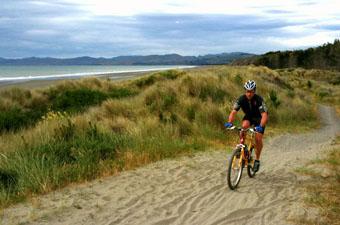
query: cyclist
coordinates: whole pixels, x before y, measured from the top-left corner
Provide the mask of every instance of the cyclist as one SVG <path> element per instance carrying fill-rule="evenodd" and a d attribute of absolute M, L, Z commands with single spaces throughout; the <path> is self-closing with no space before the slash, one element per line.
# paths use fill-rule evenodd
<path fill-rule="evenodd" d="M 260 156 L 263 145 L 263 135 L 265 130 L 265 126 L 268 120 L 268 113 L 267 108 L 262 97 L 256 94 L 255 95 L 256 89 L 256 84 L 254 80 L 249 80 L 244 84 L 245 94 L 240 96 L 235 103 L 231 112 L 228 119 L 228 122 L 224 124 L 227 129 L 233 126 L 233 122 L 238 111 L 239 111 L 240 107 L 245 114 L 242 121 L 242 128 L 245 129 L 249 128 L 249 127 L 254 124 L 256 133 L 255 136 L 255 142 L 256 142 L 255 146 L 256 152 L 255 150 L 254 172 L 258 172 L 260 165 Z M 245 141 L 245 132 L 240 132 L 240 141 L 243 145 Z"/>

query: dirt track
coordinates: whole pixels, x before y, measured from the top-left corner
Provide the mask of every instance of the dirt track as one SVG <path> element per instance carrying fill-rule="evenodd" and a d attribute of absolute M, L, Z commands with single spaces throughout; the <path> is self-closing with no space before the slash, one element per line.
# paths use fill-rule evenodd
<path fill-rule="evenodd" d="M 176 160 L 166 160 L 132 171 L 125 172 L 118 176 L 96 181 L 43 196 L 30 203 L 17 205 L 4 211 L 1 220 L 0 224 L 97 224 L 138 224 L 157 225 L 176 224 L 180 225 L 191 224 L 196 225 L 239 224 L 289 224 L 288 220 L 300 216 L 315 216 L 315 212 L 311 212 L 302 208 L 300 202 L 303 197 L 299 191 L 300 183 L 304 180 L 293 173 L 293 169 L 305 162 L 316 157 L 324 150 L 328 149 L 335 134 L 340 131 L 340 123 L 333 110 L 321 105 L 320 110 L 323 123 L 323 128 L 311 133 L 298 135 L 284 135 L 267 140 L 263 151 L 260 171 L 254 179 L 248 178 L 245 172 L 237 191 L 230 191 L 226 185 L 225 174 L 227 157 L 224 151 L 217 151 L 199 154 L 193 158 L 183 158 Z"/>

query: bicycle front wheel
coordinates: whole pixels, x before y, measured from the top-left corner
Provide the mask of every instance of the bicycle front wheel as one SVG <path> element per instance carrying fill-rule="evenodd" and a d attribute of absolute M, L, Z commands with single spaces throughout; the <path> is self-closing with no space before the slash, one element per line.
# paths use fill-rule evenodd
<path fill-rule="evenodd" d="M 228 166 L 227 179 L 229 188 L 232 190 L 236 189 L 241 179 L 243 170 L 244 162 L 241 155 L 241 149 L 239 148 L 234 149 L 231 156 L 229 159 Z"/>

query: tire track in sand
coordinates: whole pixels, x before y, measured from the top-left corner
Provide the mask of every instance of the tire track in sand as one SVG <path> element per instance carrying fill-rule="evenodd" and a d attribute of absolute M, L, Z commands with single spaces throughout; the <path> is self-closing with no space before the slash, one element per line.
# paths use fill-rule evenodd
<path fill-rule="evenodd" d="M 302 197 L 299 191 L 299 187 L 303 179 L 292 172 L 294 168 L 322 154 L 322 150 L 328 149 L 335 134 L 340 131 L 338 118 L 330 107 L 320 106 L 320 113 L 323 124 L 322 128 L 310 133 L 296 135 L 286 134 L 267 140 L 263 151 L 260 171 L 255 178 L 250 180 L 244 172 L 239 188 L 235 191 L 230 191 L 227 186 L 225 178 L 227 156 L 225 151 L 217 151 L 201 153 L 192 158 L 186 157 L 176 160 L 164 160 L 133 171 L 124 172 L 118 176 L 95 181 L 90 183 L 64 189 L 38 198 L 32 203 L 19 204 L 7 209 L 3 213 L 0 224 L 106 224 L 136 224 L 157 225 L 176 224 L 180 225 L 191 224 L 197 225 L 242 224 L 289 224 L 286 220 L 300 215 L 311 216 L 309 212 L 305 211 L 300 204 Z"/>

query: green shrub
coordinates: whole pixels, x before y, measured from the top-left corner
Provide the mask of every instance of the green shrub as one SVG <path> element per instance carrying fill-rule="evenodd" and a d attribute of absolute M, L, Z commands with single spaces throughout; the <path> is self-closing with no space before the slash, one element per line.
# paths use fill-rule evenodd
<path fill-rule="evenodd" d="M 14 107 L 7 111 L 1 111 L 0 114 L 0 127 L 2 131 L 16 130 L 22 126 L 22 124 L 26 123 L 26 118 L 25 114 L 21 109 L 17 107 Z"/>
<path fill-rule="evenodd" d="M 177 78 L 178 78 L 178 76 L 185 74 L 185 72 L 181 72 L 176 70 L 165 70 L 167 71 L 163 71 L 159 73 L 161 77 L 163 77 L 167 79 L 174 80 Z"/>
<path fill-rule="evenodd" d="M 85 110 L 88 106 L 95 105 L 100 103 L 108 98 L 108 95 L 100 91 L 83 88 L 80 89 L 70 90 L 69 90 L 59 93 L 55 96 L 52 97 L 51 104 L 51 109 L 55 111 L 56 111 L 79 112 Z"/>
<path fill-rule="evenodd" d="M 170 107 L 174 105 L 175 103 L 176 105 L 177 99 L 177 98 L 175 94 L 173 93 L 164 93 L 163 97 L 162 101 L 163 100 L 161 108 L 163 110 L 170 110 Z"/>
<path fill-rule="evenodd" d="M 191 121 L 195 120 L 196 112 L 194 111 L 196 111 L 194 107 L 191 106 L 187 108 L 186 111 L 186 117 L 187 117 L 189 121 Z"/>
<path fill-rule="evenodd" d="M 137 95 L 139 93 L 136 91 L 134 91 L 127 88 L 111 88 L 108 93 L 108 97 L 113 98 L 121 98 L 133 96 Z"/>
<path fill-rule="evenodd" d="M 312 83 L 309 79 L 307 82 L 307 86 L 309 89 L 312 88 Z"/>
<path fill-rule="evenodd" d="M 16 131 L 21 128 L 26 127 L 33 124 L 39 120 L 44 114 L 47 110 L 43 108 L 33 109 L 29 109 L 25 110 L 20 108 L 16 106 L 13 107 L 6 111 L 0 111 L 0 133 L 6 131 Z"/>
<path fill-rule="evenodd" d="M 14 192 L 16 190 L 17 184 L 17 174 L 15 172 L 8 170 L 9 171 L 1 170 L 0 168 L 0 189 L 5 189 L 11 191 L 9 192 Z"/>
<path fill-rule="evenodd" d="M 156 79 L 157 78 L 153 75 L 143 78 L 141 78 L 135 81 L 135 83 L 138 87 L 143 88 L 141 87 L 149 86 L 155 83 Z"/>
<path fill-rule="evenodd" d="M 322 89 L 324 90 L 320 90 L 318 93 L 318 96 L 322 99 L 325 97 L 332 95 L 331 94 L 329 90 L 328 90 Z"/>

